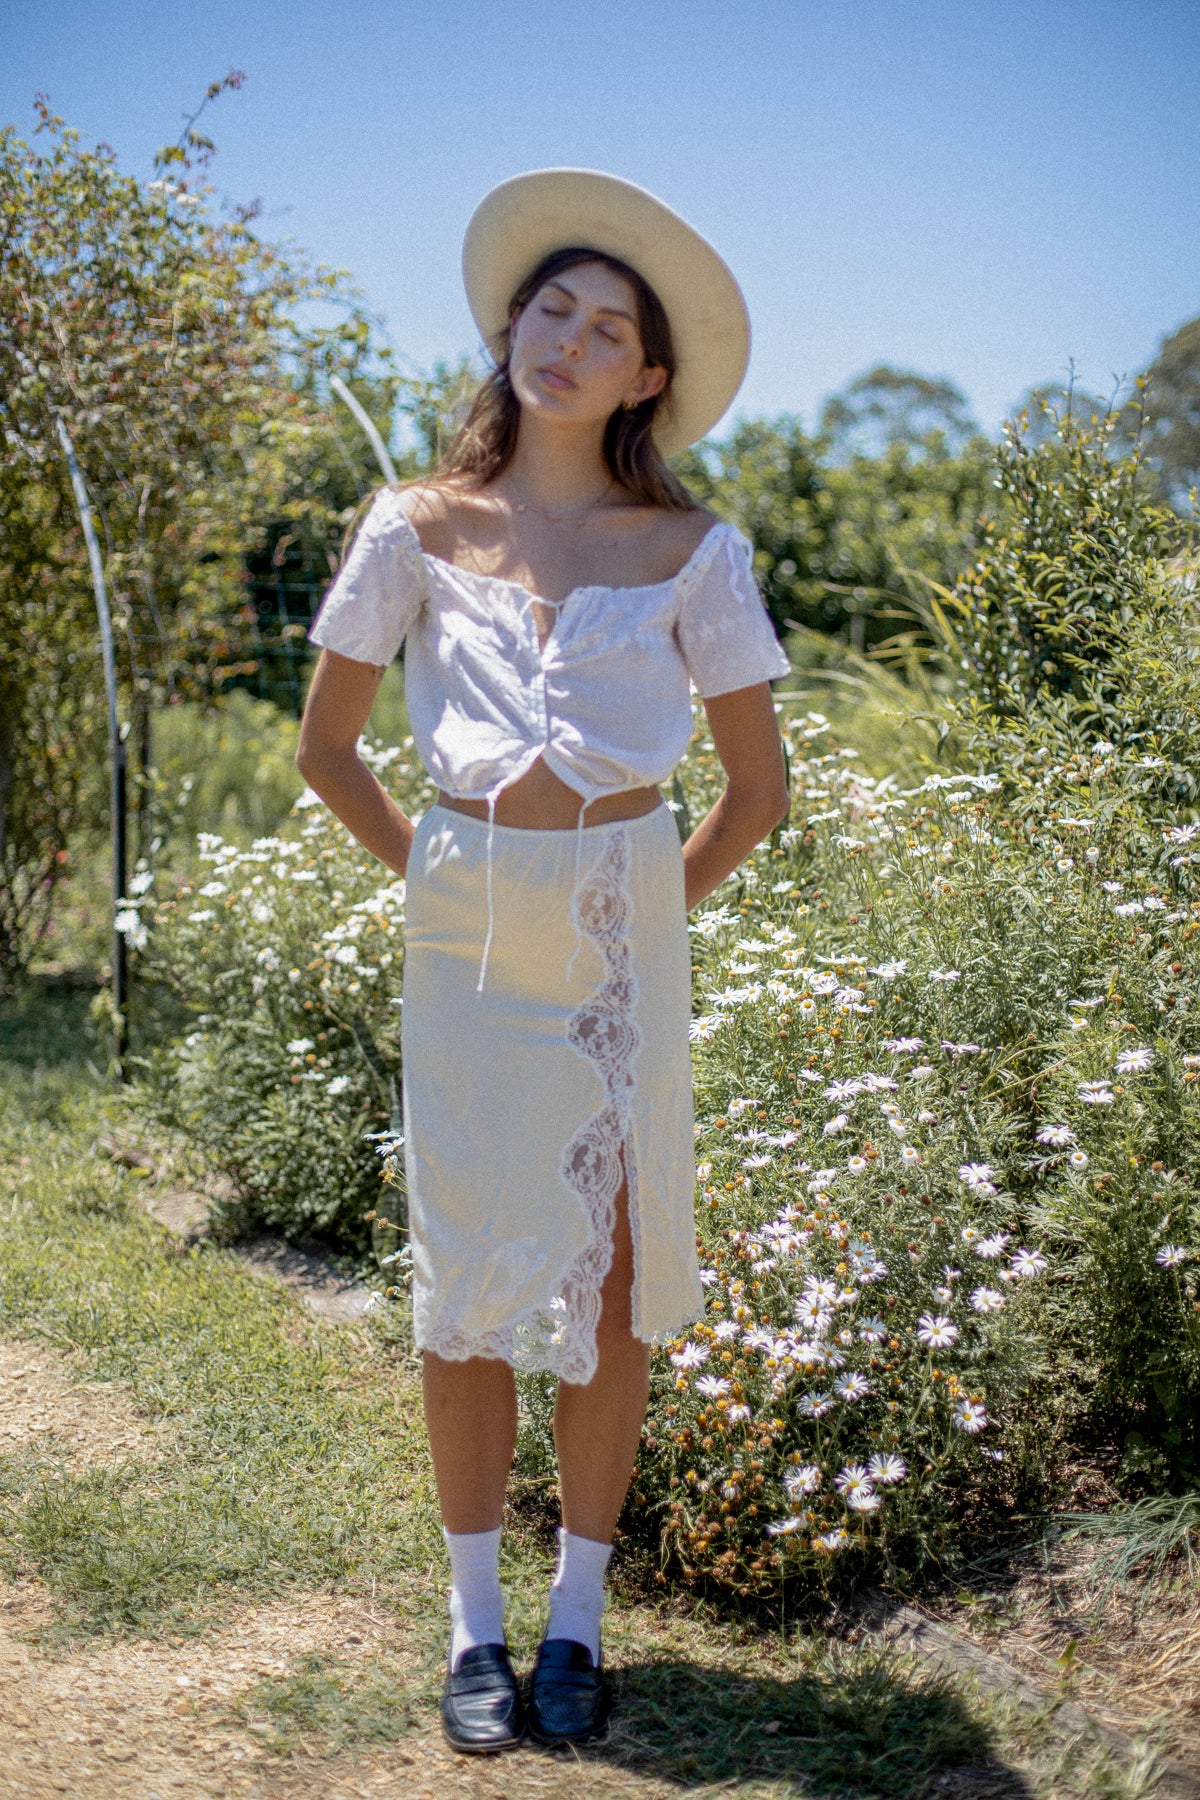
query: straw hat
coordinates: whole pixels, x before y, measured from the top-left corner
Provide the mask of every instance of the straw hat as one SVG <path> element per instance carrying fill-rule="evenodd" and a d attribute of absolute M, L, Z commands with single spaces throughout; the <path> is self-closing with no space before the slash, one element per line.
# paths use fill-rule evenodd
<path fill-rule="evenodd" d="M 684 220 L 647 190 L 611 175 L 584 169 L 558 168 L 530 172 L 507 179 L 484 197 L 469 221 L 463 247 L 463 278 L 472 315 L 491 353 L 499 355 L 501 335 L 509 323 L 508 306 L 513 292 L 543 258 L 555 249 L 578 246 L 604 252 L 628 264 L 646 280 L 661 301 L 670 324 L 678 364 L 667 399 L 656 414 L 655 439 L 663 455 L 671 455 L 703 437 L 723 415 L 741 384 L 749 357 L 750 327 L 744 299 L 733 275 L 716 251 Z"/>

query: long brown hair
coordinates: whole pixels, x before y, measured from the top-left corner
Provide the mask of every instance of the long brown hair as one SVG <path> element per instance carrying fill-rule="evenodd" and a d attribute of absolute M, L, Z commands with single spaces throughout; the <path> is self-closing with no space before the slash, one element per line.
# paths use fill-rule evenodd
<path fill-rule="evenodd" d="M 520 284 L 509 301 L 508 318 L 526 307 L 549 280 L 584 263 L 600 263 L 627 280 L 635 296 L 638 334 L 647 364 L 668 371 L 663 391 L 628 411 L 619 407 L 606 422 L 602 455 L 613 479 L 638 503 L 675 510 L 693 510 L 697 503 L 667 465 L 653 440 L 653 426 L 660 406 L 665 404 L 677 363 L 667 314 L 658 296 L 638 272 L 613 256 L 582 247 L 563 247 L 546 255 Z M 506 327 L 499 338 L 496 365 L 477 390 L 466 419 L 432 473 L 432 482 L 458 478 L 477 490 L 497 478 L 508 467 L 516 448 L 521 405 L 509 380 L 510 328 Z"/>

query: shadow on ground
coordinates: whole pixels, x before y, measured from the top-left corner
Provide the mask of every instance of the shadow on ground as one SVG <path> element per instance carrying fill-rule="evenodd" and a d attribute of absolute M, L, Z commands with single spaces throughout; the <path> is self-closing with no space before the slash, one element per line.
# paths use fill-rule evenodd
<path fill-rule="evenodd" d="M 883 1648 L 847 1651 L 834 1646 L 812 1667 L 791 1680 L 702 1667 L 682 1659 L 656 1659 L 626 1665 L 615 1678 L 617 1714 L 608 1740 L 579 1752 L 586 1763 L 611 1763 L 691 1789 L 749 1779 L 778 1783 L 780 1793 L 799 1796 L 886 1795 L 895 1800 L 938 1792 L 1004 1795 L 1006 1800 L 1032 1800 L 1033 1791 L 1019 1772 L 997 1760 L 992 1734 L 977 1708 L 945 1678 L 911 1669 Z"/>

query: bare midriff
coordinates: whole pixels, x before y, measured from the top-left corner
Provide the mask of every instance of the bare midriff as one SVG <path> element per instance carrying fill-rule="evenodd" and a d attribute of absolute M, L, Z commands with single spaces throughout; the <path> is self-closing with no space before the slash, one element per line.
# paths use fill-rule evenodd
<path fill-rule="evenodd" d="M 501 791 L 496 801 L 495 820 L 499 825 L 531 830 L 575 830 L 583 797 L 554 774 L 540 757 L 519 780 Z M 656 786 L 644 786 L 598 797 L 587 805 L 584 821 L 585 827 L 643 816 L 663 803 Z M 438 793 L 440 805 L 486 821 L 489 812 L 486 801 L 452 797 L 443 791 Z"/>

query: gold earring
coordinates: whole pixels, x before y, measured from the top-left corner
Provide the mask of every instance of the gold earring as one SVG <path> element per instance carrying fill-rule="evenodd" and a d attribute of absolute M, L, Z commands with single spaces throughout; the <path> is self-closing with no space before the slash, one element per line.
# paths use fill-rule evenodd
<path fill-rule="evenodd" d="M 622 410 L 627 413 L 631 413 L 637 410 L 640 402 L 636 400 L 626 400 L 622 405 Z"/>

